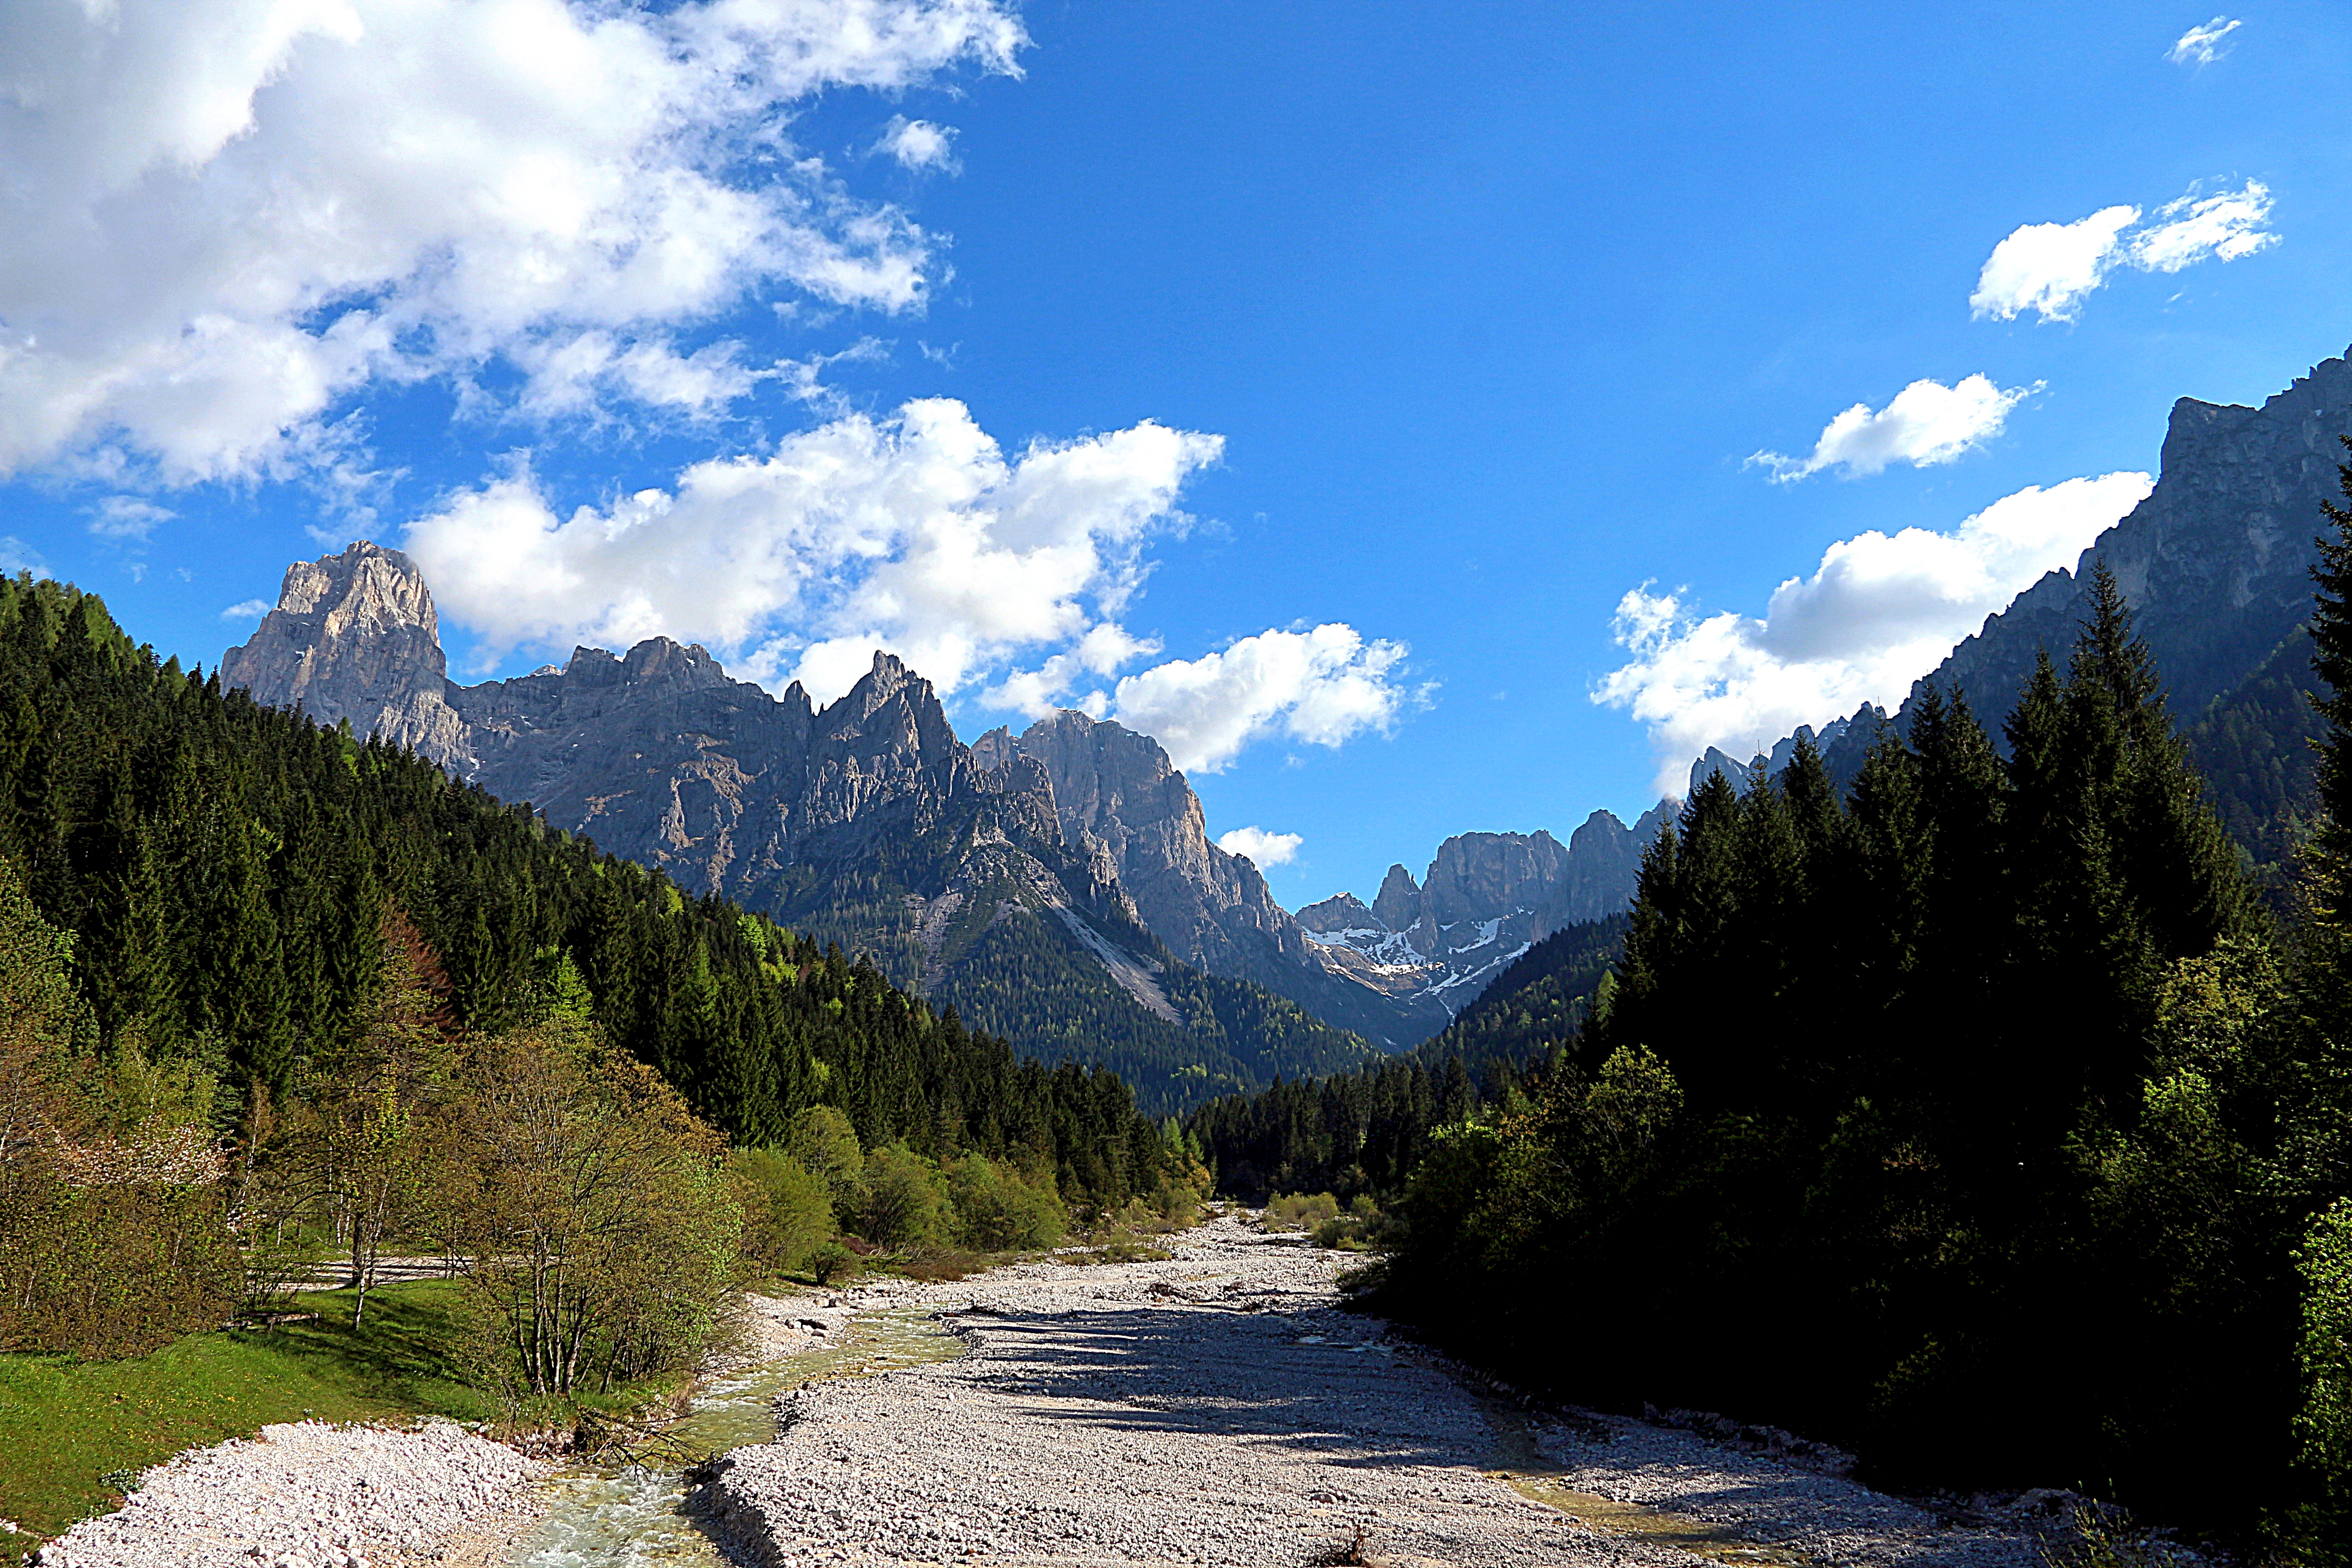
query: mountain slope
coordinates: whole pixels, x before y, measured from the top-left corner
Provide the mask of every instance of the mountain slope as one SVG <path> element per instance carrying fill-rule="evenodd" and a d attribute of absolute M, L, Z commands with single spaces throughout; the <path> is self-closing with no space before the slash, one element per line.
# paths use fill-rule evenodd
<path fill-rule="evenodd" d="M 1102 846 L 1143 923 L 1182 961 L 1214 975 L 1249 981 L 1290 999 L 1318 1018 L 1360 1034 L 1387 1050 L 1404 1049 L 1443 1026 L 1449 1015 L 1431 998 L 1395 992 L 1337 963 L 1296 917 L 1276 904 L 1261 874 L 1247 858 L 1227 852 L 1209 839 L 1199 797 L 1156 740 L 1072 710 L 1037 720 L 1017 740 L 1004 728 L 981 737 L 974 751 L 990 759 L 1032 758 L 1047 771 L 1066 838 L 1074 843 Z"/>
<path fill-rule="evenodd" d="M 2307 740 L 2317 731 L 2301 692 L 2311 684 L 2308 639 L 2300 629 L 2311 608 L 2322 500 L 2336 498 L 2343 436 L 2352 433 L 2352 364 L 2341 357 L 2325 360 L 2258 408 L 2179 399 L 2169 417 L 2158 484 L 2132 512 L 2099 535 L 2071 570 L 2053 571 L 2017 596 L 1918 683 L 1891 721 L 1902 732 L 1925 689 L 1961 690 L 2006 751 L 1998 725 L 2045 649 L 2063 669 L 2080 629 L 2092 571 L 2103 563 L 2115 574 L 2166 683 L 2170 715 L 2187 730 L 2192 754 L 2232 836 L 2270 882 L 2314 811 Z M 1868 706 L 1822 731 L 1823 761 L 1840 784 L 1855 777 L 1885 715 Z M 1715 770 L 1742 784 L 1748 765 L 1712 750 L 1693 767 L 1692 787 Z M 1770 754 L 1776 772 L 1792 742 L 1785 740 Z"/>
<path fill-rule="evenodd" d="M 242 1123 L 300 1082 L 307 1055 L 335 1052 L 372 1006 L 386 900 L 411 920 L 443 962 L 462 1023 L 494 1031 L 586 994 L 612 1039 L 662 1072 L 702 1114 L 746 1143 L 775 1141 L 795 1110 L 824 1102 L 846 1111 L 865 1142 L 904 1142 L 927 1153 L 1043 1154 L 1059 1172 L 1065 1191 L 1114 1205 L 1156 1182 L 1160 1139 L 1116 1078 L 1020 1060 L 1004 1042 L 966 1029 L 875 973 L 719 899 L 687 900 L 660 874 L 615 858 L 405 752 L 266 709 L 131 646 L 94 596 L 24 578 L 0 581 L 0 875 L 22 875 L 45 920 L 73 934 L 73 973 L 108 1050 L 131 1049 L 221 1075 L 234 1092 L 219 1110 Z"/>
<path fill-rule="evenodd" d="M 223 664 L 224 679 L 268 703 L 400 734 L 428 757 L 502 799 L 530 801 L 553 823 L 665 873 L 688 892 L 723 894 L 817 940 L 871 953 L 886 975 L 1049 1059 L 1090 1059 L 1128 1068 L 1142 1102 L 1156 1110 L 1285 1073 L 1324 1071 L 1363 1058 L 1370 1047 L 1288 1004 L 1192 973 L 1143 927 L 1102 845 L 1065 836 L 1045 768 L 1030 757 L 987 760 L 958 742 L 930 685 L 883 653 L 846 696 L 819 710 L 796 682 L 779 698 L 728 676 L 704 650 L 651 638 L 620 657 L 591 647 L 529 676 L 460 688 L 446 679 L 429 590 L 404 555 L 366 542 L 289 570 L 279 606 Z"/>
<path fill-rule="evenodd" d="M 1561 928 L 1612 916 L 1629 907 L 1643 850 L 1667 819 L 1671 809 L 1663 802 L 1628 828 L 1608 811 L 1595 811 L 1563 847 L 1549 834 L 1466 833 L 1444 840 L 1422 880 L 1402 865 L 1391 866 L 1371 907 L 1345 893 L 1299 910 L 1298 918 L 1330 963 L 1444 1009 L 1441 1029 L 1453 1022 L 1517 960 Z"/>

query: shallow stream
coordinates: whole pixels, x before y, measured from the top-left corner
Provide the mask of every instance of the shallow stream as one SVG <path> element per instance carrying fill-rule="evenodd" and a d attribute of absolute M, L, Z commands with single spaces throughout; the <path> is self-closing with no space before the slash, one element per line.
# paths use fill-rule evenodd
<path fill-rule="evenodd" d="M 616 1464 L 582 1467 L 555 1478 L 550 1510 L 536 1528 L 518 1542 L 506 1561 L 519 1568 L 621 1568 L 642 1563 L 722 1565 L 725 1560 L 694 1521 L 680 1510 L 688 1489 L 682 1471 L 665 1461 L 647 1467 Z M 774 1400 L 790 1390 L 837 1378 L 877 1375 L 911 1365 L 952 1360 L 964 1346 L 925 1310 L 898 1309 L 860 1315 L 827 1343 L 749 1370 L 699 1392 L 689 1414 L 665 1429 L 661 1446 L 666 1452 L 702 1456 L 769 1441 L 774 1436 Z"/>

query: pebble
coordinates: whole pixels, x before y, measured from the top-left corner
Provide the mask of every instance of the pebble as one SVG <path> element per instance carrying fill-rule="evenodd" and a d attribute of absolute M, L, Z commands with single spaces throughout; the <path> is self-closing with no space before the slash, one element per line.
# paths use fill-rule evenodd
<path fill-rule="evenodd" d="M 264 1426 L 257 1436 L 188 1452 L 148 1471 L 121 1510 L 74 1526 L 36 1555 L 41 1568 L 386 1568 L 478 1521 L 522 1509 L 547 1466 L 446 1421 L 428 1421 L 412 1430 L 305 1422 Z"/>
<path fill-rule="evenodd" d="M 1601 1531 L 1519 1494 L 1498 1473 L 1507 1448 L 1581 1493 L 1659 1506 L 1820 1563 L 1876 1568 L 2038 1568 L 2035 1538 L 2024 1528 L 1947 1529 L 1929 1512 L 1843 1479 L 1645 1422 L 1575 1413 L 1565 1422 L 1504 1407 L 1377 1319 L 1344 1310 L 1335 1278 L 1358 1258 L 1272 1242 L 1238 1215 L 1163 1240 L 1171 1261 L 1077 1267 L 1041 1262 L 927 1287 L 895 1282 L 845 1305 L 932 1307 L 970 1348 L 960 1361 L 812 1385 L 784 1399 L 776 1441 L 734 1451 L 693 1504 L 747 1562 L 767 1568 L 943 1563 L 1174 1563 L 1237 1568 L 1341 1560 L 1360 1529 L 1371 1561 L 1494 1568 L 1551 1564 L 1695 1568 L 1691 1555 L 1642 1537 Z"/>

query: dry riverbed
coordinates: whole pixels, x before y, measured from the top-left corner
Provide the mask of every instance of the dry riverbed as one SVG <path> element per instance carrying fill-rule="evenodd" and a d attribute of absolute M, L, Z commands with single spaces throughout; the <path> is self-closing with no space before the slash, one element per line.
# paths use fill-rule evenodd
<path fill-rule="evenodd" d="M 698 1500 L 742 1561 L 761 1565 L 937 1563 L 1276 1565 L 1364 1559 L 1394 1564 L 1693 1564 L 1696 1561 L 1901 1568 L 2032 1568 L 2031 1504 L 1964 1528 L 1842 1479 L 1833 1455 L 1758 1453 L 1687 1430 L 1623 1419 L 1533 1417 L 1475 1392 L 1375 1321 L 1341 1311 L 1334 1278 L 1349 1260 L 1226 1218 L 1170 1240 L 1172 1261 L 1092 1266 L 1027 1264 L 948 1284 L 877 1288 L 856 1302 L 932 1307 L 969 1348 L 961 1359 L 874 1379 L 836 1379 L 786 1397 L 776 1442 L 735 1451 Z"/>
<path fill-rule="evenodd" d="M 771 1360 L 835 1340 L 859 1313 L 929 1312 L 963 1346 L 960 1359 L 861 1376 L 857 1360 L 780 1400 L 775 1440 L 734 1450 L 689 1505 L 736 1561 L 761 1568 L 821 1564 L 1286 1565 L 1354 1562 L 1465 1568 L 1557 1563 L 1696 1568 L 1703 1562 L 1805 1568 L 2035 1568 L 2049 1500 L 2028 1499 L 1937 1515 L 1845 1479 L 1840 1456 L 1774 1436 L 1577 1414 L 1533 1415 L 1488 1394 L 1373 1320 L 1341 1310 L 1335 1278 L 1350 1260 L 1227 1216 L 1166 1241 L 1171 1260 L 1121 1264 L 1030 1263 L 940 1285 L 897 1280 L 783 1301 L 755 1300 L 751 1356 Z M 520 1533 L 546 1501 L 545 1466 L 444 1423 L 405 1433 L 303 1424 L 185 1456 L 155 1470 L 122 1512 L 78 1526 L 43 1558 L 73 1568 L 334 1568 L 430 1562 L 483 1564 L 518 1561 Z"/>

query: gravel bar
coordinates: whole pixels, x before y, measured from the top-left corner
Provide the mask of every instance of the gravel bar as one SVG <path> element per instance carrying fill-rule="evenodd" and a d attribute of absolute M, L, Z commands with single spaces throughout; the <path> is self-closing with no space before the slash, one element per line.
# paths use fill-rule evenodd
<path fill-rule="evenodd" d="M 443 1543 L 477 1531 L 486 1523 L 531 1508 L 533 1484 L 550 1467 L 446 1421 L 428 1421 L 413 1430 L 304 1422 L 264 1426 L 257 1436 L 187 1452 L 148 1471 L 121 1510 L 78 1524 L 39 1552 L 40 1568 L 376 1568 L 436 1559 Z"/>
<path fill-rule="evenodd" d="M 1701 1561 L 1915 1568 L 2033 1568 L 2039 1558 L 2023 1519 L 1962 1528 L 1832 1473 L 1666 1426 L 1575 1414 L 1547 1418 L 1480 1394 L 1375 1319 L 1341 1310 L 1334 1277 L 1351 1261 L 1224 1217 L 1167 1242 L 1172 1261 L 1087 1266 L 1028 1264 L 950 1283 L 860 1291 L 845 1305 L 932 1307 L 970 1348 L 960 1361 L 807 1387 L 780 1401 L 777 1441 L 734 1451 L 694 1501 L 744 1563 L 760 1565 L 934 1563 L 1274 1565 L 1349 1561 L 1360 1530 L 1364 1561 L 1407 1565 L 1691 1564 Z M 1652 1530 L 1654 1509 L 1716 1539 L 1679 1544 Z M 1646 1505 L 1632 1528 L 1579 1518 L 1608 1515 L 1605 1500 Z M 1512 1487 L 1533 1473 L 1565 1506 L 1547 1506 Z"/>

